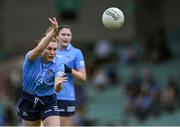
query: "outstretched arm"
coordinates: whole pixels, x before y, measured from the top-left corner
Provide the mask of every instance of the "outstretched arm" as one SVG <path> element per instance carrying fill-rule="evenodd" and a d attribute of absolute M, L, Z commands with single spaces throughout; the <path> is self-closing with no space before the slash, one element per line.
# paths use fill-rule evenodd
<path fill-rule="evenodd" d="M 50 24 L 51 22 L 51 27 L 50 29 L 46 34 L 40 41 L 36 47 L 30 51 L 29 55 L 29 59 L 32 61 L 36 59 L 44 50 L 48 45 L 51 40 L 55 35 L 58 30 L 58 23 L 55 17 L 51 18 L 49 18 Z"/>

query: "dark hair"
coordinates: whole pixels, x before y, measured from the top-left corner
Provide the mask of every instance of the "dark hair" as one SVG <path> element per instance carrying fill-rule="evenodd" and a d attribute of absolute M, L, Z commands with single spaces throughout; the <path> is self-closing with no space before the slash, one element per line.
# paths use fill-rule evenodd
<path fill-rule="evenodd" d="M 70 29 L 72 31 L 71 27 L 68 25 L 60 25 L 58 31 L 59 34 L 59 30 L 60 31 L 64 28 Z"/>

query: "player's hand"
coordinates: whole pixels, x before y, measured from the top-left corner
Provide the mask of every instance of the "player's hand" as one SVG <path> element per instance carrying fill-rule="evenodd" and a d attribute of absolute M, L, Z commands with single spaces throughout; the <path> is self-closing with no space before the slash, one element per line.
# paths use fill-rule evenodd
<path fill-rule="evenodd" d="M 55 78 L 55 90 L 56 92 L 60 92 L 62 88 L 63 83 L 66 81 L 67 81 L 67 76 L 66 78 L 64 73 L 63 75 L 60 76 Z"/>
<path fill-rule="evenodd" d="M 60 76 L 57 82 L 57 85 L 61 85 L 65 82 L 67 81 L 67 77 L 62 76 L 61 78 Z"/>
<path fill-rule="evenodd" d="M 59 27 L 57 20 L 54 16 L 53 18 L 49 18 L 49 20 L 53 29 L 57 32 Z"/>

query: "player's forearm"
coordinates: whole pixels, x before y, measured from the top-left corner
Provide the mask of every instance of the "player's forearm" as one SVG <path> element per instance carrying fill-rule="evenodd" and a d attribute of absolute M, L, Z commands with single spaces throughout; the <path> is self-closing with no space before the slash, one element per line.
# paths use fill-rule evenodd
<path fill-rule="evenodd" d="M 35 60 L 37 56 L 38 56 L 43 52 L 50 42 L 53 37 L 54 37 L 55 33 L 56 33 L 54 29 L 51 29 L 40 41 L 38 45 L 32 50 L 30 51 L 29 58 L 31 60 Z"/>
<path fill-rule="evenodd" d="M 74 78 L 82 82 L 85 82 L 86 80 L 86 71 L 85 70 L 79 71 L 72 69 L 72 74 Z"/>
<path fill-rule="evenodd" d="M 56 84 L 55 86 L 55 90 L 56 92 L 60 92 L 62 88 L 63 87 L 59 84 Z"/>
<path fill-rule="evenodd" d="M 43 52 L 50 42 L 52 38 L 56 35 L 56 33 L 58 30 L 58 25 L 57 21 L 55 17 L 51 18 L 49 18 L 49 20 L 51 23 L 51 29 L 49 29 L 45 35 L 40 41 L 36 47 L 32 50 L 30 51 L 29 55 L 29 59 L 31 60 L 35 60 L 37 56 L 38 56 Z"/>
<path fill-rule="evenodd" d="M 55 35 L 56 34 L 56 30 L 52 28 L 47 34 L 47 35 L 42 38 L 37 47 L 38 53 L 41 54 L 43 52 L 50 42 Z"/>

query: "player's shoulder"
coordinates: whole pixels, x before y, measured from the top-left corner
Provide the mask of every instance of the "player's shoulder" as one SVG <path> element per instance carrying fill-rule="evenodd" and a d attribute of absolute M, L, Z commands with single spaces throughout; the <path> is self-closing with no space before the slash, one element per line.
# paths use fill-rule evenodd
<path fill-rule="evenodd" d="M 81 52 L 81 49 L 72 45 L 71 46 L 71 50 L 73 50 L 75 52 Z"/>
<path fill-rule="evenodd" d="M 57 54 L 53 61 L 56 65 L 57 63 L 60 64 L 62 63 L 62 60 L 60 56 L 58 55 Z"/>
<path fill-rule="evenodd" d="M 29 57 L 31 50 L 27 52 L 24 59 L 24 63 L 29 63 L 42 62 L 40 61 L 41 57 L 40 56 L 36 56 L 38 57 L 34 60 L 32 61 L 31 62 Z"/>

